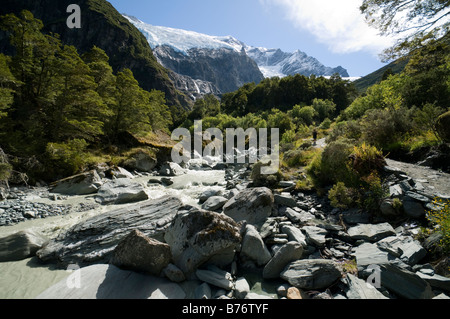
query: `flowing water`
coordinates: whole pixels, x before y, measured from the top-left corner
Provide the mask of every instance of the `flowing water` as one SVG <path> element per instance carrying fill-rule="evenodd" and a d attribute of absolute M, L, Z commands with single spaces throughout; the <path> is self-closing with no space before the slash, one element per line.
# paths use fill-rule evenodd
<path fill-rule="evenodd" d="M 70 272 L 65 270 L 57 269 L 52 265 L 44 265 L 35 257 L 20 261 L 0 263 L 0 299 L 25 299 L 34 298 L 49 287 L 69 276 Z M 185 205 L 199 206 L 198 199 L 203 192 L 210 189 L 225 190 L 225 172 L 216 170 L 202 171 L 189 170 L 185 175 L 173 177 L 173 185 L 166 187 L 158 184 L 147 186 L 149 176 L 138 177 L 132 180 L 146 185 L 146 191 L 150 199 L 156 199 L 166 195 L 177 196 Z M 52 239 L 75 224 L 94 216 L 106 212 L 118 206 L 112 205 L 110 206 L 101 206 L 93 210 L 65 215 L 25 221 L 16 225 L 0 227 L 0 238 L 4 237 L 22 230 L 33 230 Z M 70 196 L 63 200 L 53 201 L 49 199 L 35 196 L 31 200 L 48 204 L 77 204 L 83 202 L 94 202 L 93 196 Z"/>

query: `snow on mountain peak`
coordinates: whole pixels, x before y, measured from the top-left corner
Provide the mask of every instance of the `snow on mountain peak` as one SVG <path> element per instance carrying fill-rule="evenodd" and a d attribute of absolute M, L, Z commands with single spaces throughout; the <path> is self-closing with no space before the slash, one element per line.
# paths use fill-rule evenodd
<path fill-rule="evenodd" d="M 155 26 L 145 23 L 134 17 L 123 14 L 123 16 L 127 19 L 141 31 L 147 39 L 152 49 L 155 49 L 156 47 L 166 45 L 172 47 L 173 49 L 186 55 L 190 49 L 198 48 L 209 49 L 221 49 L 223 48 L 233 50 L 239 53 L 242 49 L 244 44 L 231 36 L 224 36 L 220 37 L 203 34 L 196 32 L 160 26 Z"/>

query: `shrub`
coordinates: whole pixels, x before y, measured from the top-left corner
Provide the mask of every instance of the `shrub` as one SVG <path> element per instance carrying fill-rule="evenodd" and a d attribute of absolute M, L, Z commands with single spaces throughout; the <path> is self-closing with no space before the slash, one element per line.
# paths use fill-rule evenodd
<path fill-rule="evenodd" d="M 329 198 L 333 207 L 341 208 L 346 209 L 350 207 L 354 201 L 352 197 L 352 190 L 346 187 L 344 183 L 340 182 L 338 182 L 329 192 L 328 198 Z"/>
<path fill-rule="evenodd" d="M 0 182 L 7 182 L 9 178 L 11 175 L 12 170 L 12 166 L 10 164 L 6 163 L 0 163 Z"/>
<path fill-rule="evenodd" d="M 82 139 L 75 139 L 62 143 L 48 143 L 46 149 L 46 153 L 49 159 L 52 163 L 54 168 L 57 170 L 56 174 L 70 175 L 78 173 L 84 170 L 86 162 L 86 157 L 84 153 L 88 145 L 86 141 Z"/>
<path fill-rule="evenodd" d="M 371 174 L 375 171 L 381 170 L 386 164 L 385 159 L 381 151 L 379 151 L 376 147 L 368 145 L 364 143 L 360 146 L 356 146 L 353 148 L 353 152 L 350 156 L 351 160 L 351 166 L 353 170 L 357 172 L 359 176 L 366 176 Z"/>
<path fill-rule="evenodd" d="M 441 139 L 445 142 L 450 143 L 450 111 L 449 111 L 439 116 L 439 117 L 436 124 L 436 129 Z"/>
<path fill-rule="evenodd" d="M 426 214 L 429 221 L 436 225 L 436 230 L 442 234 L 442 238 L 439 244 L 439 246 L 442 250 L 444 254 L 450 253 L 450 200 L 446 199 L 446 200 L 439 198 L 435 198 L 432 204 L 435 207 L 439 207 L 439 209 L 430 211 Z"/>

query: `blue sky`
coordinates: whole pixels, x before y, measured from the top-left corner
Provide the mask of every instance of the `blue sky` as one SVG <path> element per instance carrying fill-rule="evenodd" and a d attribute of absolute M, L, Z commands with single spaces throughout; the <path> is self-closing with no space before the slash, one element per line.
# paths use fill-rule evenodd
<path fill-rule="evenodd" d="M 350 76 L 364 76 L 386 65 L 380 62 L 378 55 L 389 43 L 389 39 L 385 39 L 378 36 L 376 30 L 372 29 L 367 26 L 358 10 L 361 0 L 234 0 L 157 0 L 108 0 L 119 12 L 132 15 L 149 24 L 183 29 L 218 36 L 230 35 L 249 45 L 270 48 L 279 48 L 290 53 L 298 49 L 314 57 L 327 66 L 334 67 L 341 65 L 349 71 Z"/>

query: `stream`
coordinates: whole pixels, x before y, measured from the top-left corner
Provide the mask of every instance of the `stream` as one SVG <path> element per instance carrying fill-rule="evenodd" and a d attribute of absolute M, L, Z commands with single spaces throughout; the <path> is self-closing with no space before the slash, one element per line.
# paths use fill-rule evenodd
<path fill-rule="evenodd" d="M 47 288 L 62 280 L 70 275 L 70 271 L 57 269 L 52 265 L 44 265 L 34 256 L 24 260 L 12 262 L 0 262 L 0 299 L 29 299 L 34 298 Z M 204 191 L 213 189 L 225 190 L 225 172 L 221 170 L 188 170 L 187 174 L 173 177 L 173 184 L 169 186 L 154 184 L 147 185 L 150 176 L 140 176 L 133 179 L 133 181 L 142 183 L 150 199 L 157 199 L 167 195 L 177 196 L 185 205 L 199 206 L 198 199 Z M 72 226 L 96 215 L 104 213 L 116 207 L 116 205 L 108 205 L 82 212 L 76 212 L 65 215 L 29 220 L 10 226 L 0 226 L 0 238 L 5 237 L 19 231 L 26 230 L 33 230 L 50 238 L 54 238 Z M 43 198 L 35 195 L 39 191 L 22 189 L 26 192 L 32 192 L 27 198 L 30 202 L 37 202 L 47 204 L 64 204 L 95 203 L 93 196 L 66 196 L 62 199 L 54 201 L 48 198 Z"/>

